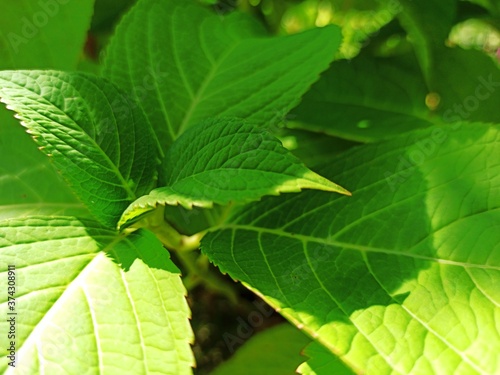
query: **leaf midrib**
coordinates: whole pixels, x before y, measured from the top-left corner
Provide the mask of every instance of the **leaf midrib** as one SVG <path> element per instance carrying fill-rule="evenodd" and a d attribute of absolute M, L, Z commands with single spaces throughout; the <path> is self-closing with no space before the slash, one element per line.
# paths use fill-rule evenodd
<path fill-rule="evenodd" d="M 282 230 L 269 228 L 257 227 L 249 225 L 235 224 L 223 224 L 219 226 L 211 228 L 207 231 L 217 234 L 217 231 L 230 230 L 236 231 L 239 230 L 243 230 L 255 232 L 259 235 L 264 233 L 297 240 L 303 243 L 314 242 L 324 245 L 333 246 L 350 250 L 358 251 L 362 253 L 377 253 L 398 256 L 402 256 L 422 260 L 466 268 L 471 268 L 488 269 L 500 271 L 500 266 L 493 266 L 477 264 L 473 264 L 462 262 L 443 259 L 435 257 L 424 256 L 412 253 L 402 252 L 394 250 L 355 244 L 304 235 L 286 232 Z"/>
<path fill-rule="evenodd" d="M 199 103 L 204 99 L 202 96 L 207 88 L 210 84 L 217 74 L 219 69 L 224 61 L 236 48 L 240 43 L 241 45 L 241 40 L 237 41 L 230 47 L 221 55 L 216 60 L 212 65 L 210 70 L 197 90 L 194 96 L 188 109 L 185 114 L 182 122 L 178 129 L 176 136 L 174 140 L 180 136 L 184 132 L 190 121 Z M 175 55 L 175 48 L 174 53 Z"/>

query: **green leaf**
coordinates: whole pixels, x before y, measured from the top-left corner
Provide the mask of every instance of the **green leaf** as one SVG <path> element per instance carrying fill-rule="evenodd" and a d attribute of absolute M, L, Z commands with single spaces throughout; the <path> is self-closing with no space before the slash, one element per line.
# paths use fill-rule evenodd
<path fill-rule="evenodd" d="M 8 265 L 14 265 L 16 276 L 15 309 L 17 321 L 16 330 L 16 348 L 17 352 L 16 373 L 73 374 L 121 374 L 190 374 L 193 360 L 189 344 L 193 337 L 188 321 L 189 310 L 184 297 L 185 291 L 178 271 L 169 258 L 168 253 L 151 233 L 144 231 L 136 232 L 126 237 L 103 227 L 95 221 L 85 221 L 73 217 L 40 216 L 0 221 L 0 255 L 2 259 L 0 270 L 3 280 L 7 278 Z M 0 308 L 2 317 L 8 316 L 7 293 L 2 293 Z M 0 360 L 0 371 L 6 372 L 8 359 L 4 355 Z M 2 332 L 7 332 L 9 323 L 4 318 L 0 324 Z"/>
<path fill-rule="evenodd" d="M 25 68 L 50 68 L 71 70 L 75 68 L 81 53 L 92 14 L 93 1 L 89 0 L 65 3 L 47 0 L 36 3 L 20 2 L 0 6 L 0 69 Z M 0 108 L 0 148 L 2 155 L 0 166 L 0 192 L 0 219 L 46 212 L 62 214 L 70 210 L 81 210 L 81 205 L 48 159 L 37 150 L 35 145 L 17 124 L 11 113 L 4 108 Z M 77 18 L 73 17 L 74 12 L 78 14 Z M 84 210 L 79 212 L 84 215 Z"/>
<path fill-rule="evenodd" d="M 182 1 L 168 0 L 159 3 L 154 0 L 141 0 L 123 19 L 110 43 L 105 62 L 104 75 L 120 86 L 131 92 L 141 105 L 164 148 L 171 144 L 184 130 L 206 118 L 218 116 L 244 118 L 261 125 L 277 122 L 296 104 L 301 96 L 327 67 L 333 58 L 341 39 L 339 28 L 334 25 L 289 36 L 268 38 L 260 26 L 243 14 L 237 13 L 222 16 L 214 14 L 204 7 L 191 0 Z"/>
<path fill-rule="evenodd" d="M 288 129 L 284 128 L 280 136 L 284 146 L 303 162 L 307 166 L 311 168 L 328 163 L 335 163 L 338 155 L 352 147 L 360 145 L 360 143 L 326 135 L 327 134 L 294 129 Z"/>
<path fill-rule="evenodd" d="M 448 39 L 455 16 L 457 4 L 457 0 L 448 0 L 444 2 L 436 2 L 433 6 L 434 12 L 423 11 L 424 7 L 428 6 L 428 2 L 404 0 L 403 4 L 405 11 L 400 14 L 401 21 L 415 45 L 415 50 L 428 86 L 435 99 L 437 111 L 445 122 L 468 121 L 475 121 L 498 122 L 500 118 L 496 109 L 500 94 L 498 88 L 500 84 L 500 71 L 497 63 L 484 53 L 477 51 L 445 47 L 445 40 Z"/>
<path fill-rule="evenodd" d="M 424 75 L 427 80 L 431 80 L 434 64 L 440 60 L 434 54 L 436 50 L 442 48 L 451 30 L 456 15 L 458 0 L 435 0 L 431 1 L 423 0 L 401 0 L 403 11 L 399 13 L 399 18 L 402 25 L 406 30 L 410 39 L 415 47 L 415 51 Z"/>
<path fill-rule="evenodd" d="M 285 197 L 271 197 L 237 211 L 216 231 L 207 234 L 202 241 L 202 251 L 223 271 L 257 291 L 283 315 L 302 328 L 358 373 L 441 374 L 491 374 L 500 372 L 498 319 L 500 268 L 500 167 L 497 156 L 500 139 L 500 127 L 474 123 L 432 128 L 408 133 L 386 142 L 358 147 L 343 154 L 336 162 L 319 171 L 325 175 L 354 185 L 352 198 L 313 191 Z"/>
<path fill-rule="evenodd" d="M 4 108 L 0 108 L 0 148 L 2 155 L 0 162 L 0 192 L 0 219 L 11 217 L 41 214 L 45 211 L 61 215 L 65 213 L 67 209 L 78 209 L 82 205 L 67 186 L 55 169 L 49 159 L 38 151 L 32 140 L 16 122 L 11 113 Z"/>
<path fill-rule="evenodd" d="M 39 145 L 41 150 L 52 158 L 55 166 L 68 181 L 72 189 L 95 216 L 106 225 L 114 227 L 120 215 L 130 202 L 138 196 L 145 194 L 153 188 L 156 176 L 157 152 L 153 134 L 136 105 L 125 97 L 117 88 L 104 79 L 77 73 L 66 73 L 54 71 L 0 71 L 0 96 L 7 107 L 17 113 L 17 117 Z"/>
<path fill-rule="evenodd" d="M 332 374 L 333 375 L 353 375 L 356 373 L 348 367 L 327 349 L 316 342 L 312 342 L 304 349 L 304 355 L 311 357 L 307 362 L 302 364 L 298 369 L 297 372 L 303 375 Z"/>
<path fill-rule="evenodd" d="M 430 85 L 431 90 L 439 96 L 440 100 L 438 111 L 446 122 L 454 122 L 463 120 L 496 122 L 500 121 L 500 116 L 498 110 L 498 104 L 500 100 L 500 68 L 490 57 L 479 51 L 469 50 L 463 50 L 459 48 L 443 48 L 436 52 L 437 60 L 435 67 L 434 78 Z"/>
<path fill-rule="evenodd" d="M 415 45 L 415 50 L 421 66 L 429 88 L 435 98 L 437 112 L 445 122 L 472 121 L 498 122 L 500 119 L 497 108 L 500 97 L 500 72 L 498 63 L 484 53 L 479 51 L 445 47 L 445 42 L 448 38 L 456 11 L 456 0 L 448 0 L 444 2 L 434 2 L 433 13 L 423 10 L 429 2 L 403 0 L 405 11 L 400 14 L 401 21 Z"/>
<path fill-rule="evenodd" d="M 3 3 L 0 7 L 0 53 L 2 69 L 75 69 L 80 58 L 92 15 L 94 0 L 69 1 L 53 0 L 43 0 L 41 1 L 25 1 L 10 3 Z"/>
<path fill-rule="evenodd" d="M 289 117 L 291 121 L 286 123 L 288 127 L 322 132 L 355 141 L 369 142 L 392 137 L 401 133 L 431 125 L 431 120 L 428 109 L 425 105 L 425 98 L 428 91 L 415 61 L 411 57 L 385 58 L 376 58 L 363 54 L 349 61 L 336 61 L 330 67 L 304 96 L 300 105 L 292 111 Z"/>
<path fill-rule="evenodd" d="M 351 194 L 341 187 L 306 168 L 302 163 L 284 148 L 278 140 L 265 130 L 238 119 L 212 119 L 188 130 L 172 145 L 165 157 L 164 172 L 166 186 L 153 190 L 149 195 L 141 197 L 129 206 L 117 225 L 122 226 L 143 214 L 153 210 L 159 205 L 180 205 L 191 210 L 193 206 L 211 208 L 214 204 L 225 205 L 231 202 L 244 203 L 257 200 L 266 195 L 277 195 L 288 192 L 298 192 L 304 189 L 316 189 L 347 194 Z"/>
<path fill-rule="evenodd" d="M 280 324 L 280 325 L 270 328 L 254 336 L 250 339 L 240 348 L 236 352 L 229 360 L 223 363 L 213 371 L 210 375 L 252 375 L 257 374 L 280 375 L 290 375 L 295 374 L 295 370 L 304 359 L 300 354 L 302 349 L 311 341 L 303 332 L 288 324 Z"/>

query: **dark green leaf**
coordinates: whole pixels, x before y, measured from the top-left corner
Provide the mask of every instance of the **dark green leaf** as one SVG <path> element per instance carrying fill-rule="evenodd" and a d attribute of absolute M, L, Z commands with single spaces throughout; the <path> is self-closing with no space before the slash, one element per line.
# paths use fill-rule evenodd
<path fill-rule="evenodd" d="M 130 101 L 113 85 L 104 79 L 77 73 L 66 73 L 54 71 L 5 71 L 0 73 L 0 97 L 7 107 L 17 113 L 17 117 L 39 145 L 41 150 L 52 158 L 55 166 L 68 181 L 72 189 L 95 216 L 105 225 L 114 226 L 123 210 L 138 196 L 148 193 L 154 186 L 157 173 L 158 153 L 153 134 L 135 103 Z"/>

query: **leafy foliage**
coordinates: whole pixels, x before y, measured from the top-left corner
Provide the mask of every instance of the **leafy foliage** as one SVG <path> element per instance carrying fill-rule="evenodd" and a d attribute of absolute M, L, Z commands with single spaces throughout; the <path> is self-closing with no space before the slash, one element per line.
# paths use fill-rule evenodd
<path fill-rule="evenodd" d="M 15 287 L 0 299 L 1 316 L 15 312 L 15 325 L 2 318 L 1 332 L 14 332 L 15 355 L 0 358 L 0 370 L 5 373 L 56 374 L 192 374 L 198 352 L 190 348 L 194 340 L 186 294 L 201 284 L 204 290 L 221 294 L 244 312 L 245 297 L 215 271 L 220 270 L 261 298 L 291 323 L 266 329 L 249 340 L 213 374 L 240 373 L 299 374 L 492 374 L 500 372 L 500 293 L 500 183 L 498 106 L 500 77 L 497 55 L 454 47 L 448 39 L 454 24 L 481 14 L 498 25 L 497 5 L 488 1 L 472 1 L 469 7 L 455 0 L 425 2 L 419 0 L 382 3 L 309 0 L 300 4 L 283 0 L 241 2 L 233 13 L 227 4 L 213 1 L 138 0 L 115 27 L 109 22 L 133 2 L 98 1 L 91 17 L 92 1 L 61 3 L 49 0 L 31 8 L 21 2 L 2 13 L 0 31 L 0 73 L 0 145 L 3 156 L 0 165 L 0 272 L 6 281 L 15 268 Z M 106 30 L 114 30 L 103 52 L 102 74 L 75 72 L 77 68 L 100 72 L 100 64 L 90 59 L 107 41 Z M 246 326 L 263 324 L 264 318 L 255 311 L 249 313 Z M 262 323 L 251 322 L 251 316 L 261 316 Z"/>
<path fill-rule="evenodd" d="M 339 61 L 331 66 L 304 97 L 300 105 L 291 112 L 290 127 L 313 130 L 348 139 L 364 142 L 371 142 L 391 137 L 400 133 L 432 125 L 431 114 L 424 101 L 427 91 L 426 84 L 422 82 L 417 64 L 410 56 L 391 58 L 376 58 L 362 54 L 352 61 Z M 374 77 L 373 72 L 378 72 Z"/>
<path fill-rule="evenodd" d="M 215 116 L 239 117 L 260 125 L 276 122 L 295 105 L 300 97 L 317 78 L 319 73 L 327 67 L 340 43 L 340 31 L 335 25 L 290 36 L 269 38 L 259 24 L 239 12 L 222 17 L 189 1 L 168 0 L 161 4 L 153 0 L 144 0 L 139 2 L 120 24 L 107 52 L 104 74 L 117 84 L 131 91 L 142 107 L 163 145 L 168 145 L 186 129 L 204 119 Z M 122 59 L 133 52 L 136 58 Z"/>
<path fill-rule="evenodd" d="M 441 127 L 400 136 L 389 142 L 360 147 L 339 157 L 334 167 L 323 168 L 322 173 L 354 183 L 353 198 L 334 196 L 320 192 L 308 192 L 289 198 L 269 198 L 237 213 L 216 231 L 207 235 L 202 242 L 202 249 L 221 270 L 256 289 L 295 324 L 300 325 L 319 341 L 361 372 L 441 372 L 492 373 L 498 364 L 495 359 L 500 347 L 486 343 L 500 343 L 493 316 L 499 302 L 494 289 L 498 279 L 498 250 L 499 236 L 498 199 L 489 193 L 491 187 L 500 185 L 499 177 L 483 180 L 481 176 L 499 176 L 499 165 L 491 156 L 498 145 L 500 129 L 478 124 L 463 124 L 456 130 Z M 417 337 L 427 336 L 436 351 L 449 351 L 447 356 L 436 358 Z M 466 228 L 478 228 L 466 236 L 459 236 Z M 394 190 L 379 189 L 389 181 Z M 404 170 L 399 170 L 401 161 L 409 163 Z M 418 165 L 412 164 L 417 154 L 421 159 Z M 424 144 L 428 145 L 426 155 L 419 147 Z M 398 236 L 390 235 L 398 226 Z M 478 319 L 484 329 L 477 330 Z M 472 188 L 478 195 L 468 195 Z M 460 171 L 460 177 L 449 170 Z M 475 301 L 466 303 L 472 295 Z M 391 171 L 386 178 L 383 171 Z"/>
<path fill-rule="evenodd" d="M 74 191 L 83 201 L 94 215 L 107 225 L 112 226 L 116 225 L 116 218 L 135 197 L 147 193 L 155 185 L 157 156 L 153 134 L 141 117 L 143 113 L 111 84 L 100 78 L 88 76 L 77 73 L 68 73 L 37 71 L 7 71 L 0 74 L 0 96 L 9 109 L 16 111 L 19 119 L 28 132 L 36 139 L 44 153 L 52 157 L 63 175 L 67 179 Z"/>
<path fill-rule="evenodd" d="M 122 225 L 142 214 L 153 209 L 158 205 L 180 205 L 191 210 L 193 206 L 211 208 L 213 204 L 226 205 L 230 203 L 246 203 L 259 199 L 265 195 L 276 195 L 286 192 L 297 192 L 304 188 L 331 191 L 349 194 L 349 192 L 306 168 L 281 145 L 279 141 L 264 130 L 236 119 L 222 119 L 203 122 L 188 131 L 175 142 L 166 154 L 162 172 L 167 186 L 155 189 L 150 194 L 137 199 L 124 213 L 118 225 Z"/>
<path fill-rule="evenodd" d="M 0 243 L 5 264 L 15 264 L 24 282 L 18 286 L 17 292 L 25 317 L 17 340 L 20 360 L 15 369 L 27 373 L 80 373 L 82 368 L 90 368 L 95 373 L 131 372 L 136 374 L 163 373 L 187 373 L 193 362 L 189 346 L 191 335 L 186 319 L 187 305 L 184 299 L 184 289 L 177 269 L 152 233 L 138 233 L 125 237 L 101 226 L 94 221 L 64 216 L 31 216 L 27 218 L 3 220 L 0 224 L 3 236 Z M 3 372 L 7 367 L 7 358 L 3 356 L 0 365 Z"/>
<path fill-rule="evenodd" d="M 229 375 L 237 373 L 243 375 L 268 372 L 278 375 L 292 373 L 302 361 L 303 357 L 299 354 L 303 347 L 309 343 L 310 339 L 303 333 L 299 330 L 288 324 L 280 324 L 252 337 L 245 345 L 236 352 L 233 358 L 217 368 L 212 374 L 215 375 Z"/>

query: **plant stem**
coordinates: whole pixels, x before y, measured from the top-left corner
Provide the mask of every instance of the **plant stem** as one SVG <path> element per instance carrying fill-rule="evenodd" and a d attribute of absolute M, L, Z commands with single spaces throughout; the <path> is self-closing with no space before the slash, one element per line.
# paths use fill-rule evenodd
<path fill-rule="evenodd" d="M 232 303 L 237 304 L 238 298 L 234 289 L 228 284 L 221 279 L 208 268 L 208 262 L 205 262 L 206 256 L 202 254 L 198 254 L 193 251 L 176 251 L 175 254 L 184 267 L 189 272 L 185 280 L 185 285 L 188 290 L 192 289 L 201 282 L 208 288 L 227 297 Z"/>
<path fill-rule="evenodd" d="M 184 279 L 184 284 L 189 291 L 201 282 L 208 288 L 227 297 L 232 303 L 237 304 L 237 295 L 234 289 L 217 275 L 210 269 L 208 259 L 205 255 L 195 252 L 199 248 L 201 239 L 206 232 L 201 232 L 191 236 L 186 236 L 181 234 L 164 219 L 164 207 L 159 207 L 156 211 L 142 221 L 141 227 L 152 231 L 167 249 L 174 251 L 177 257 L 189 274 Z"/>

